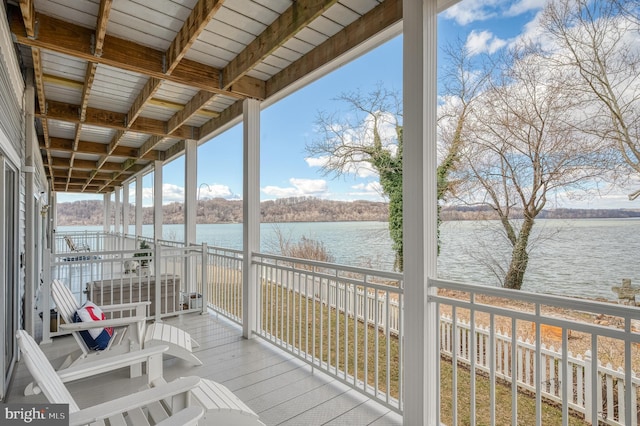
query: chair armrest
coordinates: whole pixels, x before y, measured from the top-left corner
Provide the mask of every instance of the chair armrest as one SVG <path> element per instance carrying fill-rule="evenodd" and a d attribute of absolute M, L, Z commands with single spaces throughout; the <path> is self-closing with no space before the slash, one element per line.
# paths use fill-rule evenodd
<path fill-rule="evenodd" d="M 59 329 L 63 331 L 82 331 L 96 328 L 117 327 L 126 326 L 141 322 L 146 322 L 146 317 L 142 316 L 136 316 L 132 317 L 128 317 L 104 320 L 89 322 L 83 322 L 59 324 Z"/>
<path fill-rule="evenodd" d="M 162 356 L 163 353 L 168 350 L 168 346 L 164 345 L 159 345 L 140 350 L 134 351 L 115 356 L 109 356 L 57 371 L 57 373 L 63 382 L 68 382 L 100 374 L 133 365 L 142 362 L 149 362 L 155 356 Z"/>
<path fill-rule="evenodd" d="M 197 425 L 198 420 L 203 416 L 205 412 L 202 407 L 193 406 L 184 409 L 162 421 L 156 424 L 156 426 L 192 426 Z"/>
<path fill-rule="evenodd" d="M 163 386 L 148 389 L 87 408 L 74 413 L 70 413 L 70 426 L 77 425 L 84 425 L 122 413 L 132 409 L 146 406 L 154 402 L 188 392 L 199 384 L 201 378 L 194 376 L 190 376 L 170 382 Z"/>

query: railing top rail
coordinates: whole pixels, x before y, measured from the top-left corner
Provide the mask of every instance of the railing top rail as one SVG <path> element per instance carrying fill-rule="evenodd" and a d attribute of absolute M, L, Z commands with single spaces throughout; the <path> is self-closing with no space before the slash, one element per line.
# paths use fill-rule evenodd
<path fill-rule="evenodd" d="M 610 303 L 560 296 L 535 293 L 520 290 L 516 290 L 473 284 L 468 284 L 452 281 L 439 279 L 429 278 L 429 285 L 434 287 L 465 292 L 472 294 L 478 294 L 519 301 L 538 305 L 570 309 L 578 311 L 587 311 L 593 313 L 599 313 L 627 319 L 637 319 L 640 314 L 640 309 L 636 307 Z M 447 298 L 444 296 L 438 296 L 438 298 Z"/>
<path fill-rule="evenodd" d="M 221 252 L 230 253 L 242 256 L 243 254 L 243 250 L 228 248 L 221 247 L 217 246 L 207 245 L 207 249 L 208 253 L 215 254 L 215 252 Z"/>
<path fill-rule="evenodd" d="M 333 269 L 353 273 L 378 277 L 382 278 L 386 278 L 399 281 L 403 281 L 404 277 L 402 273 L 349 266 L 340 264 L 288 257 L 279 255 L 259 253 L 254 253 L 254 259 L 259 258 L 270 259 L 275 261 L 290 262 L 294 262 L 298 264 L 302 264 L 327 269 Z M 260 261 L 254 260 L 255 263 Z"/>

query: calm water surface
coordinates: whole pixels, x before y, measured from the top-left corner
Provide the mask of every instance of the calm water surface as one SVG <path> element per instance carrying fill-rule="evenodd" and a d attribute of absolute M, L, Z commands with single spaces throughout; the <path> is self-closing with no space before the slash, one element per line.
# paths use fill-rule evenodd
<path fill-rule="evenodd" d="M 523 290 L 570 296 L 614 298 L 611 287 L 620 284 L 623 278 L 631 278 L 633 284 L 640 285 L 640 265 L 637 258 L 640 253 L 640 219 L 583 219 L 579 220 L 538 220 L 536 224 Z M 261 224 L 261 251 L 271 253 L 278 253 L 278 233 L 295 243 L 303 236 L 321 241 L 339 264 L 392 270 L 393 254 L 386 222 L 343 222 L 321 223 L 310 223 Z M 441 230 L 441 250 L 438 262 L 438 273 L 441 278 L 492 285 L 498 284 L 495 273 L 496 265 L 505 264 L 509 252 L 497 222 L 457 221 L 443 223 Z M 209 224 L 197 226 L 197 240 L 215 246 L 242 249 L 242 224 Z M 183 225 L 163 225 L 164 239 L 183 240 Z M 153 230 L 151 225 L 143 227 L 143 234 L 151 237 Z M 60 227 L 58 231 L 88 229 L 85 227 Z"/>

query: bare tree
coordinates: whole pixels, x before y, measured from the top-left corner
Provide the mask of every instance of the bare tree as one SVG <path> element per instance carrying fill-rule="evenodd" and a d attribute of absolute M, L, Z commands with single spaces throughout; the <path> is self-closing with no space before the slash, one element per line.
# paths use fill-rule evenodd
<path fill-rule="evenodd" d="M 621 156 L 620 163 L 627 165 L 635 177 L 640 177 L 640 20 L 638 16 L 640 5 L 639 0 L 560 0 L 548 3 L 543 12 L 541 23 L 553 43 L 548 44 L 551 50 L 548 54 L 549 61 L 564 70 L 567 82 L 573 81 L 576 92 L 584 100 L 588 118 L 579 125 L 586 132 L 597 136 L 614 147 Z M 630 198 L 640 195 L 638 190 Z"/>
<path fill-rule="evenodd" d="M 340 115 L 319 112 L 317 123 L 321 138 L 307 145 L 306 150 L 310 156 L 319 158 L 322 162 L 322 168 L 325 174 L 334 173 L 337 177 L 346 174 L 379 175 L 381 192 L 389 198 L 389 227 L 395 253 L 395 269 L 403 270 L 402 201 L 402 100 L 398 94 L 380 86 L 368 94 L 356 92 L 341 95 L 338 99 L 348 105 L 349 113 Z"/>
<path fill-rule="evenodd" d="M 470 114 L 464 137 L 466 141 L 464 145 L 461 196 L 466 202 L 487 205 L 497 213 L 512 255 L 504 267 L 503 287 L 514 289 L 521 289 L 529 259 L 530 241 L 536 218 L 546 205 L 549 194 L 560 189 L 574 189 L 598 179 L 601 173 L 596 164 L 602 164 L 601 144 L 594 138 L 585 138 L 568 119 L 579 104 L 579 100 L 550 72 L 535 50 L 529 47 L 513 51 L 504 61 L 498 77 L 478 99 L 479 103 Z"/>
<path fill-rule="evenodd" d="M 438 150 L 439 154 L 437 174 L 438 220 L 438 238 L 439 240 L 441 202 L 446 200 L 448 195 L 454 195 L 461 182 L 452 178 L 459 165 L 461 153 L 464 147 L 464 140 L 463 135 L 467 124 L 467 120 L 480 94 L 485 90 L 491 74 L 492 69 L 485 66 L 491 62 L 483 55 L 476 55 L 468 49 L 463 40 L 459 39 L 443 47 L 444 61 L 445 66 L 439 71 L 439 78 L 444 89 L 440 96 L 440 101 L 438 111 Z"/>

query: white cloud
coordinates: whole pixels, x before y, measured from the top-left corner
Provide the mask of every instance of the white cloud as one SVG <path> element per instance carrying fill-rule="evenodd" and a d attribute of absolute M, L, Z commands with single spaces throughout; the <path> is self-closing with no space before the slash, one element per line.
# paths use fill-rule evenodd
<path fill-rule="evenodd" d="M 292 178 L 288 180 L 292 186 L 288 187 L 268 186 L 262 188 L 262 192 L 270 196 L 277 198 L 295 197 L 304 196 L 313 196 L 320 197 L 324 195 L 328 192 L 327 181 L 320 179 L 304 179 Z"/>
<path fill-rule="evenodd" d="M 517 16 L 524 13 L 534 10 L 538 10 L 543 8 L 545 4 L 549 0 L 521 0 L 511 4 L 507 11 L 505 13 L 506 16 Z"/>
<path fill-rule="evenodd" d="M 445 10 L 442 14 L 443 17 L 454 20 L 460 25 L 466 25 L 473 22 L 482 21 L 492 18 L 496 15 L 495 6 L 500 1 L 494 0 L 463 0 Z"/>
<path fill-rule="evenodd" d="M 309 167 L 322 167 L 328 162 L 329 158 L 326 156 L 323 156 L 319 157 L 309 157 L 305 158 L 305 162 L 307 163 Z"/>
<path fill-rule="evenodd" d="M 162 187 L 163 197 L 163 204 L 168 204 L 174 202 L 184 202 L 184 188 L 173 184 L 164 183 Z"/>
<path fill-rule="evenodd" d="M 196 195 L 200 200 L 205 199 L 219 198 L 232 199 L 236 199 L 240 198 L 238 195 L 233 193 L 229 186 L 220 184 L 209 184 L 208 186 L 202 185 L 198 188 Z M 169 204 L 174 202 L 185 203 L 185 192 L 184 187 L 173 184 L 165 183 L 163 185 L 163 204 Z M 143 187 L 143 206 L 153 206 L 153 187 Z"/>
<path fill-rule="evenodd" d="M 202 185 L 202 183 L 198 190 L 200 200 L 204 199 L 223 198 L 228 199 L 233 198 L 237 198 L 235 194 L 231 190 L 229 186 L 220 184 L 212 184 Z"/>
<path fill-rule="evenodd" d="M 381 195 L 383 192 L 382 186 L 380 185 L 379 181 L 371 181 L 371 182 L 354 185 L 351 188 L 357 191 L 357 193 L 363 194 L 367 194 L 371 195 L 373 194 L 382 196 Z"/>
<path fill-rule="evenodd" d="M 453 20 L 460 25 L 467 25 L 472 23 L 500 17 L 513 17 L 535 10 L 541 9 L 548 0 L 520 0 L 513 2 L 509 0 L 464 0 L 445 10 L 442 14 L 444 18 Z"/>
<path fill-rule="evenodd" d="M 489 31 L 478 31 L 474 30 L 469 33 L 466 42 L 466 47 L 471 55 L 475 55 L 483 53 L 493 54 L 494 53 L 501 48 L 507 45 L 507 41 L 499 38 Z"/>

